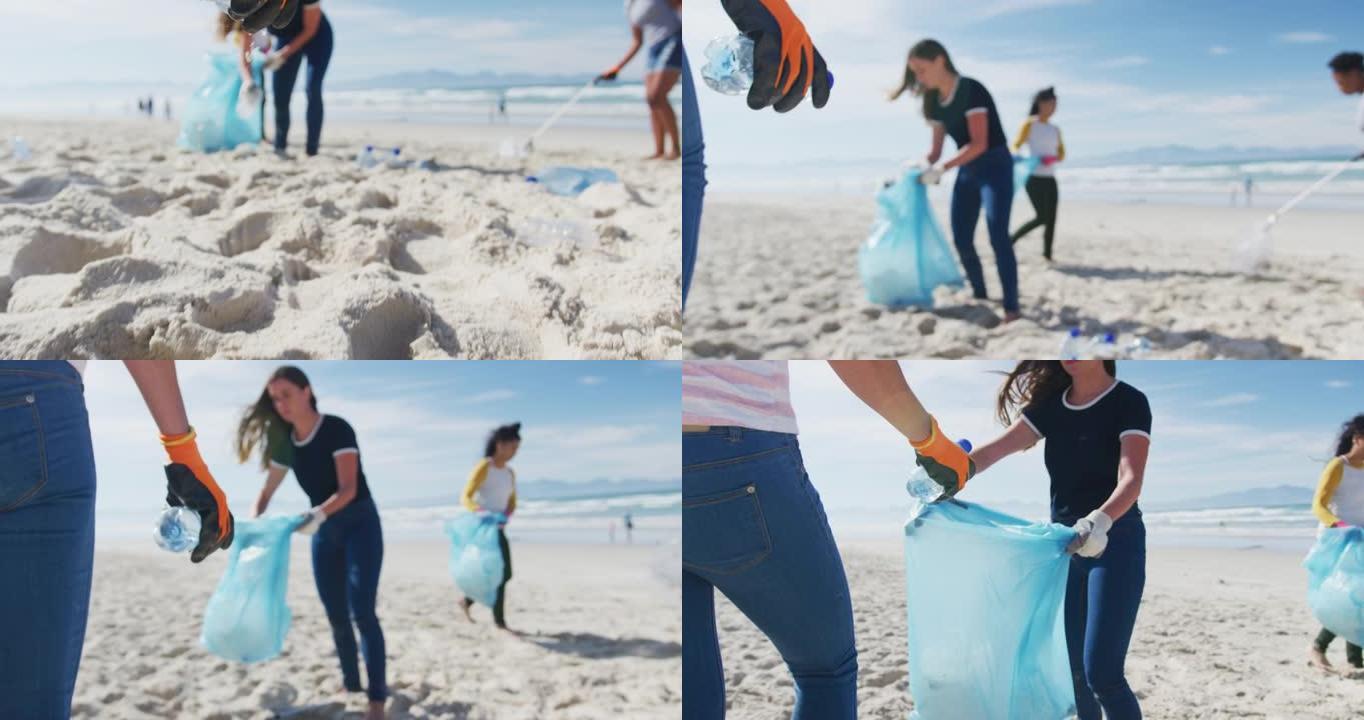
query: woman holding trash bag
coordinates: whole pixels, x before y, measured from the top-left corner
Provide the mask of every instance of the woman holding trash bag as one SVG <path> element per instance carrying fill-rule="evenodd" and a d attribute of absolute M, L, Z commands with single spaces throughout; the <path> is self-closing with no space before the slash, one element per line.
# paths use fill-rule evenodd
<path fill-rule="evenodd" d="M 1077 534 L 1067 550 L 1073 556 L 1066 590 L 1065 624 L 1079 720 L 1133 720 L 1141 717 L 1140 706 L 1124 675 L 1124 664 L 1145 582 L 1145 530 L 1138 504 L 1150 443 L 1151 411 L 1145 394 L 1116 378 L 1116 364 L 1112 360 L 1021 361 L 1004 382 L 997 400 L 999 419 L 1009 428 L 998 438 L 975 449 L 971 456 L 981 473 L 1005 457 L 1045 440 L 1045 462 L 1051 482 L 1051 521 L 1071 526 Z"/>
<path fill-rule="evenodd" d="M 647 62 L 645 72 L 646 101 L 650 110 L 650 117 L 656 152 L 647 159 L 677 160 L 680 156 L 680 141 L 677 117 L 667 97 L 677 83 L 682 70 L 682 37 L 681 0 L 625 0 L 625 8 L 632 30 L 632 43 L 625 55 L 617 64 L 599 76 L 599 80 L 615 80 L 620 72 L 643 47 L 647 51 Z M 665 153 L 665 136 L 671 149 Z"/>
<path fill-rule="evenodd" d="M 263 71 L 253 67 L 252 56 L 254 49 L 268 51 L 269 47 L 268 42 L 263 46 L 257 41 L 257 36 L 246 31 L 242 24 L 226 14 L 220 13 L 218 17 L 217 36 L 219 41 L 226 42 L 237 50 L 238 69 L 242 79 L 242 86 L 239 96 L 238 107 L 258 107 L 263 121 L 265 96 L 263 88 Z"/>
<path fill-rule="evenodd" d="M 461 503 L 471 512 L 502 513 L 509 521 L 516 508 L 516 482 L 514 470 L 507 464 L 519 451 L 521 423 L 515 423 L 494 428 L 486 442 L 484 456 L 470 473 L 461 497 Z M 498 539 L 504 567 L 503 576 L 497 590 L 496 601 L 492 609 L 496 626 L 502 630 L 509 630 L 505 621 L 505 587 L 513 575 L 509 544 L 505 534 L 505 522 L 498 527 Z M 471 608 L 475 602 L 466 596 L 460 604 L 465 616 L 472 622 Z"/>
<path fill-rule="evenodd" d="M 793 720 L 851 720 L 856 718 L 857 657 L 849 592 L 843 565 L 817 493 L 804 470 L 790 398 L 788 369 L 786 361 L 720 361 L 683 364 L 683 633 L 683 719 L 716 720 L 725 717 L 725 687 L 714 608 L 714 591 L 719 590 L 772 641 L 791 671 L 796 692 Z M 943 434 L 934 419 L 919 403 L 895 361 L 830 361 L 830 366 L 852 392 L 896 428 L 914 450 L 917 461 L 950 497 L 963 486 L 973 473 L 967 454 Z"/>
<path fill-rule="evenodd" d="M 259 445 L 262 465 L 268 476 L 256 502 L 255 515 L 261 515 L 290 469 L 312 505 L 297 531 L 311 536 L 314 581 L 330 624 L 342 672 L 344 688 L 349 692 L 366 692 L 369 702 L 366 720 L 382 720 L 388 691 L 385 673 L 385 641 L 375 609 L 383 552 L 381 522 L 363 471 L 355 432 L 343 418 L 318 413 L 316 396 L 306 375 L 298 367 L 284 366 L 274 371 L 257 401 L 246 409 L 238 426 L 236 445 L 239 460 L 244 462 Z M 364 658 L 368 684 L 361 688 L 354 629 L 360 633 L 359 652 Z"/>
<path fill-rule="evenodd" d="M 1323 527 L 1364 527 L 1364 415 L 1357 415 L 1344 423 L 1336 444 L 1335 457 L 1326 465 L 1313 498 L 1313 513 L 1321 522 Z M 1323 627 L 1314 641 L 1309 654 L 1311 664 L 1328 672 L 1332 667 L 1324 654 L 1337 635 Z M 1364 653 L 1358 645 L 1346 642 L 1347 661 L 1353 668 L 1364 669 Z"/>
<path fill-rule="evenodd" d="M 983 203 L 989 236 L 1001 282 L 1006 323 L 1019 318 L 1017 264 L 1008 232 L 1013 194 L 1013 161 L 992 96 L 979 81 L 959 74 L 945 48 L 935 40 L 924 39 L 910 49 L 901 86 L 889 96 L 893 101 L 907 91 L 922 97 L 922 112 L 932 128 L 932 146 L 926 160 L 929 167 L 919 177 L 926 184 L 936 184 L 946 170 L 958 169 L 952 193 L 951 220 L 953 238 L 976 299 L 987 299 L 982 267 L 974 246 L 975 231 Z M 958 146 L 959 152 L 939 167 L 945 137 L 950 135 Z"/>
<path fill-rule="evenodd" d="M 290 0 L 301 3 L 302 7 L 286 25 L 269 27 L 269 31 L 278 41 L 281 46 L 267 57 L 264 67 L 274 72 L 273 85 L 275 116 L 275 150 L 282 154 L 287 148 L 287 138 L 291 123 L 290 104 L 295 84 L 304 58 L 308 60 L 308 70 L 305 82 L 307 99 L 306 122 L 307 127 L 306 154 L 313 157 L 318 153 L 324 116 L 322 88 L 325 75 L 333 52 L 334 36 L 331 25 L 320 6 L 320 0 Z"/>
<path fill-rule="evenodd" d="M 1025 189 L 1037 216 L 1016 230 L 1011 237 L 1013 244 L 1039 226 L 1044 229 L 1043 257 L 1051 262 L 1059 194 L 1054 169 L 1055 164 L 1065 159 L 1065 149 L 1059 128 L 1050 122 L 1057 108 L 1057 99 L 1054 88 L 1049 87 L 1035 93 L 1028 119 L 1024 122 L 1012 147 L 1016 154 L 1026 144 L 1029 149 L 1029 156 L 1040 161 L 1026 182 Z"/>
<path fill-rule="evenodd" d="M 0 669 L 0 718 L 43 720 L 69 717 L 88 615 L 94 554 L 96 471 L 83 385 L 84 361 L 0 361 L 0 463 L 6 469 L 0 475 Z M 166 467 L 168 504 L 193 509 L 202 519 L 199 541 L 189 557 L 196 564 L 216 550 L 230 547 L 236 528 L 225 497 L 200 455 L 179 388 L 173 361 L 128 361 L 124 362 L 156 424 L 170 463 Z"/>

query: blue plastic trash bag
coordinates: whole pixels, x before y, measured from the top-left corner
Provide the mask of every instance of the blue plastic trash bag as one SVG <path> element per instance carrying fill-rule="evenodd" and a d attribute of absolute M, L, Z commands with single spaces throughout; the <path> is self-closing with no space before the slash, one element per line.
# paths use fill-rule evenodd
<path fill-rule="evenodd" d="M 1027 181 L 1041 164 L 1041 159 L 1037 157 L 1014 157 L 1014 174 L 1015 196 L 1024 188 Z"/>
<path fill-rule="evenodd" d="M 446 523 L 446 531 L 452 542 L 450 569 L 454 581 L 466 597 L 491 608 L 495 605 L 498 588 L 502 581 L 505 567 L 499 544 L 498 532 L 499 524 L 506 522 L 506 516 L 500 513 L 463 513 Z"/>
<path fill-rule="evenodd" d="M 955 500 L 923 506 L 905 525 L 910 690 L 915 707 L 910 720 L 1061 720 L 1075 714 L 1074 693 L 1065 637 L 1063 608 L 1070 558 L 1064 551 L 1075 533 L 1059 524 L 1036 524 Z"/>
<path fill-rule="evenodd" d="M 1324 529 L 1303 563 L 1309 574 L 1308 601 L 1315 617 L 1324 627 L 1356 645 L 1364 645 L 1364 533 L 1357 527 Z"/>
<path fill-rule="evenodd" d="M 859 271 L 870 302 L 890 306 L 933 307 L 933 289 L 941 285 L 961 286 L 963 278 L 957 263 L 929 207 L 926 189 L 919 181 L 919 169 L 910 169 L 900 181 L 877 193 L 878 217 L 872 232 L 859 250 Z"/>
<path fill-rule="evenodd" d="M 201 645 L 213 654 L 228 660 L 250 663 L 272 659 L 280 654 L 291 622 L 291 615 L 286 599 L 291 535 L 301 522 L 297 514 L 236 521 L 235 538 L 229 552 L 228 566 L 205 610 L 201 638 Z"/>
<path fill-rule="evenodd" d="M 260 143 L 262 135 L 263 111 L 250 112 L 245 116 L 238 113 L 238 101 L 242 83 L 237 56 L 233 54 L 209 54 L 207 58 L 209 65 L 208 73 L 189 100 L 182 113 L 182 125 L 177 145 L 185 149 L 208 153 L 233 149 L 239 145 Z M 263 86 L 263 61 L 257 59 L 252 66 L 258 88 Z"/>
<path fill-rule="evenodd" d="M 563 196 L 577 196 L 593 184 L 619 182 L 618 176 L 611 170 L 603 168 L 591 168 L 559 167 L 547 167 L 537 174 L 527 177 L 527 181 L 538 183 L 552 193 Z"/>

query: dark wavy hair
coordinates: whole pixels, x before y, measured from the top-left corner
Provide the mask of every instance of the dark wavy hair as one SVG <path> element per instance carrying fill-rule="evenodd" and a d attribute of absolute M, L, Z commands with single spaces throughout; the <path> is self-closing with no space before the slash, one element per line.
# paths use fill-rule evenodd
<path fill-rule="evenodd" d="M 912 46 L 908 53 L 901 85 L 890 95 L 890 100 L 896 100 L 906 92 L 916 93 L 920 89 L 920 84 L 909 64 L 909 59 L 934 60 L 940 57 L 944 58 L 945 66 L 948 71 L 954 74 L 959 74 L 944 46 L 936 40 L 930 39 L 923 39 Z M 925 118 L 929 118 L 929 109 L 932 103 L 937 102 L 938 92 L 935 88 L 923 91 L 922 111 Z"/>
<path fill-rule="evenodd" d="M 268 384 L 277 380 L 286 380 L 300 389 L 311 388 L 310 381 L 302 370 L 294 366 L 281 366 L 273 372 L 257 400 L 245 410 L 239 423 L 235 440 L 235 448 L 239 462 L 245 462 L 258 445 L 261 449 L 261 468 L 268 468 L 271 444 L 287 440 L 287 433 L 292 433 L 292 425 L 279 416 L 268 393 Z M 315 392 L 310 399 L 313 410 L 317 410 L 317 398 Z"/>
<path fill-rule="evenodd" d="M 1019 414 L 1066 391 L 1072 384 L 1072 379 L 1059 360 L 1026 360 L 1019 362 L 1011 372 L 1007 373 L 998 395 L 996 407 L 997 416 L 1001 423 L 1007 426 L 1011 423 L 1015 414 Z M 1106 359 L 1103 363 L 1106 372 L 1116 379 L 1116 361 Z"/>
<path fill-rule="evenodd" d="M 1364 437 L 1364 413 L 1356 416 L 1342 424 L 1342 428 L 1341 433 L 1337 442 L 1335 456 L 1342 456 L 1347 454 L 1351 450 L 1355 436 Z"/>
<path fill-rule="evenodd" d="M 519 431 L 521 427 L 521 423 L 517 422 L 511 424 L 499 426 L 491 432 L 486 442 L 484 457 L 491 458 L 495 453 L 497 444 L 501 442 L 516 441 L 520 441 Z"/>
<path fill-rule="evenodd" d="M 1029 116 L 1036 117 L 1040 111 L 1040 104 L 1045 101 L 1057 99 L 1054 87 L 1048 87 L 1039 91 L 1034 95 L 1029 112 Z"/>

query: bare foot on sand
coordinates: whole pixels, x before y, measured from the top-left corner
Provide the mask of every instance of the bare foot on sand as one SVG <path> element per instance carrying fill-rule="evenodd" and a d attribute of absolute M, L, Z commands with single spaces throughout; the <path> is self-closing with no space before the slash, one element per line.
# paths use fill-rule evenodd
<path fill-rule="evenodd" d="M 467 598 L 460 603 L 460 606 L 467 621 L 473 623 L 474 621 L 471 614 L 471 608 L 472 604 Z"/>
<path fill-rule="evenodd" d="M 1314 646 L 1309 649 L 1309 665 L 1322 671 L 1335 674 L 1337 672 L 1326 657 L 1324 652 Z"/>
<path fill-rule="evenodd" d="M 368 706 L 363 720 L 385 720 L 384 701 L 371 701 Z"/>
<path fill-rule="evenodd" d="M 1006 312 L 1003 317 L 1002 323 L 1007 324 L 1015 321 L 1021 319 L 1022 315 L 1018 312 Z"/>
<path fill-rule="evenodd" d="M 663 159 L 670 161 L 675 161 L 680 159 L 680 153 L 676 151 L 672 151 L 666 155 Z"/>

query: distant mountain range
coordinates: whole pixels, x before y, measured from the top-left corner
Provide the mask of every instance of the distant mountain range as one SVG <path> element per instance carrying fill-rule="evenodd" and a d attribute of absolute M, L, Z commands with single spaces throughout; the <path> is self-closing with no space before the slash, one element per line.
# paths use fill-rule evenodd
<path fill-rule="evenodd" d="M 1155 511 L 1217 509 L 1245 507 L 1305 506 L 1310 505 L 1314 492 L 1314 488 L 1298 486 L 1280 485 L 1281 486 L 1253 488 L 1188 500 L 1147 505 L 1143 503 L 1147 509 Z"/>
<path fill-rule="evenodd" d="M 569 481 L 549 480 L 518 482 L 518 497 L 530 500 L 570 500 L 650 493 L 681 492 L 681 478 L 668 481 L 633 479 L 582 481 Z M 425 498 L 390 502 L 389 507 L 427 507 L 457 504 L 463 485 L 461 481 L 449 494 Z"/>
<path fill-rule="evenodd" d="M 338 90 L 406 89 L 421 90 L 437 89 L 460 90 L 536 85 L 581 85 L 592 79 L 594 75 L 586 74 L 552 75 L 525 73 L 499 73 L 484 71 L 465 74 L 432 69 L 420 71 L 403 72 L 362 79 L 338 82 L 328 85 Z"/>
<path fill-rule="evenodd" d="M 1206 148 L 1177 145 L 1165 145 L 1122 151 L 1095 157 L 1077 158 L 1073 164 L 1081 166 L 1094 166 L 1144 164 L 1253 162 L 1283 160 L 1345 160 L 1358 153 L 1360 149 L 1348 146 L 1325 146 L 1290 148 L 1221 146 Z"/>

